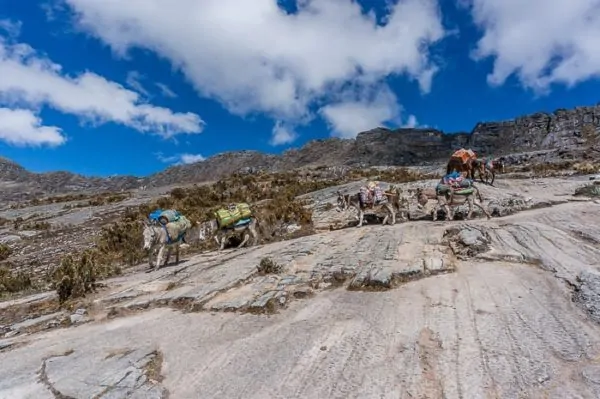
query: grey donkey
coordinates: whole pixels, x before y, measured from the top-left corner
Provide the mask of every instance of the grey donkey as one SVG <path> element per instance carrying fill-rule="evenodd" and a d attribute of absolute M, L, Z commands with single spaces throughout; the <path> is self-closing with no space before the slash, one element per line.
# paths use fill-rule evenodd
<path fill-rule="evenodd" d="M 167 264 L 170 258 L 173 247 L 175 247 L 176 253 L 176 264 L 178 264 L 180 259 L 179 253 L 182 235 L 187 229 L 184 231 L 180 231 L 176 240 L 172 241 L 170 238 L 166 228 L 161 225 L 152 225 L 145 222 L 141 222 L 144 226 L 143 235 L 144 241 L 143 250 L 149 250 L 149 266 L 152 267 L 153 254 L 156 247 L 159 246 L 159 249 L 154 269 L 155 271 Z M 167 255 L 164 263 L 161 264 L 165 247 L 167 250 Z M 184 249 L 190 245 L 184 244 L 181 245 Z"/>
<path fill-rule="evenodd" d="M 358 213 L 359 222 L 356 227 L 360 227 L 363 226 L 365 210 L 370 209 L 376 214 L 385 209 L 386 214 L 382 223 L 385 224 L 389 221 L 392 225 L 396 223 L 396 208 L 400 209 L 399 195 L 395 194 L 385 193 L 387 201 L 370 207 L 361 203 L 359 193 L 353 194 L 343 194 L 338 190 L 337 206 L 336 209 L 339 212 L 344 211 L 352 207 L 356 209 Z"/>
<path fill-rule="evenodd" d="M 471 218 L 474 210 L 473 205 L 477 206 L 486 216 L 489 220 L 491 216 L 486 209 L 482 206 L 483 200 L 478 188 L 473 185 L 472 187 L 474 191 L 468 194 L 458 194 L 451 192 L 446 194 L 436 193 L 437 202 L 433 210 L 433 216 L 432 214 L 433 221 L 437 221 L 437 214 L 439 209 L 444 208 L 446 215 L 446 220 L 454 220 L 454 211 L 451 212 L 450 205 L 454 206 L 458 206 L 462 205 L 466 202 L 469 208 L 469 211 L 466 217 L 467 220 Z M 475 201 L 474 195 L 476 195 L 479 202 Z"/>

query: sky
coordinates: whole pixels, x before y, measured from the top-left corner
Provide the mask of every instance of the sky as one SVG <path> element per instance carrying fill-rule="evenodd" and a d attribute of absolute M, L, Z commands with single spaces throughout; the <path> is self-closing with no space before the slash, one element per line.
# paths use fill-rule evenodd
<path fill-rule="evenodd" d="M 145 176 L 173 165 L 199 162 L 218 153 L 245 149 L 276 153 L 299 147 L 311 140 L 332 137 L 351 138 L 371 128 L 432 127 L 448 132 L 470 131 L 479 122 L 511 119 L 525 114 L 598 104 L 600 84 L 600 0 L 553 0 L 551 8 L 546 0 L 91 0 L 0 0 L 0 154 L 35 172 L 63 170 L 94 176 L 127 175 Z"/>

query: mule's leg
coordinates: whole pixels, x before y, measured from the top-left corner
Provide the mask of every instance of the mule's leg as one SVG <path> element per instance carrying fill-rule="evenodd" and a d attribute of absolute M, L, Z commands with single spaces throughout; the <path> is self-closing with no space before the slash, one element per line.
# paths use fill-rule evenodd
<path fill-rule="evenodd" d="M 389 208 L 389 210 L 391 214 L 391 224 L 394 225 L 395 225 L 396 221 L 396 213 L 393 207 L 393 206 L 390 205 Z"/>
<path fill-rule="evenodd" d="M 163 256 L 165 245 L 164 247 L 164 243 L 160 248 L 158 253 L 155 267 L 155 271 L 159 269 L 161 265 L 161 263 Z"/>
<path fill-rule="evenodd" d="M 432 214 L 432 219 L 433 221 L 437 221 L 437 216 L 438 212 L 441 207 L 439 203 L 435 203 L 437 204 L 433 207 Z"/>
<path fill-rule="evenodd" d="M 492 169 L 490 172 L 490 173 L 492 177 L 491 180 L 490 184 L 492 187 L 495 179 L 495 173 Z"/>
<path fill-rule="evenodd" d="M 357 227 L 361 227 L 363 223 L 364 215 L 364 211 L 363 213 L 362 209 L 360 209 L 358 210 L 359 214 L 359 222 L 357 226 Z"/>
<path fill-rule="evenodd" d="M 176 249 L 175 247 L 176 253 L 176 257 L 175 264 L 178 265 L 180 261 L 180 248 L 179 244 L 176 244 Z"/>
<path fill-rule="evenodd" d="M 258 236 L 256 229 L 254 225 L 250 225 L 249 227 L 249 231 L 252 238 L 252 246 L 257 246 Z"/>
<path fill-rule="evenodd" d="M 228 236 L 226 234 L 222 234 L 224 235 L 221 237 L 220 243 L 220 247 L 219 251 L 222 251 L 224 248 L 226 240 Z"/>
<path fill-rule="evenodd" d="M 153 267 L 152 261 L 153 259 L 154 249 L 156 248 L 152 247 L 151 247 L 149 251 L 149 262 L 148 260 L 149 265 L 149 269 Z"/>
<path fill-rule="evenodd" d="M 167 254 L 165 262 L 165 265 L 168 265 L 172 254 L 172 246 L 168 246 L 167 249 Z"/>
<path fill-rule="evenodd" d="M 446 219 L 447 221 L 451 221 L 454 219 L 454 215 L 452 211 L 451 212 L 451 208 L 447 203 L 444 205 L 444 209 L 446 213 Z"/>
<path fill-rule="evenodd" d="M 467 202 L 469 211 L 466 218 L 467 220 L 471 219 L 473 211 L 473 203 L 474 201 L 471 195 L 468 195 L 467 198 Z"/>
<path fill-rule="evenodd" d="M 402 222 L 404 222 L 408 220 L 408 212 L 404 209 L 400 210 L 399 211 L 400 217 Z"/>
<path fill-rule="evenodd" d="M 491 219 L 491 215 L 489 213 L 482 205 L 475 201 L 474 200 L 473 204 L 478 207 L 478 208 L 482 210 L 482 212 L 486 215 L 487 219 Z"/>
<path fill-rule="evenodd" d="M 258 230 L 253 226 L 251 230 L 251 232 L 253 236 L 253 246 L 254 246 L 258 245 L 259 241 Z"/>
<path fill-rule="evenodd" d="M 238 249 L 242 247 L 248 242 L 249 238 L 249 234 L 247 232 L 244 234 L 244 238 L 243 240 L 237 247 Z"/>

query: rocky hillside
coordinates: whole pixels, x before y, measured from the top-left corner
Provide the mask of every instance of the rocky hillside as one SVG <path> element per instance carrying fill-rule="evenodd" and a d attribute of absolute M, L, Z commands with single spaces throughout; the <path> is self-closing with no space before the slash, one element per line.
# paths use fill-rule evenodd
<path fill-rule="evenodd" d="M 517 118 L 509 121 L 478 123 L 471 132 L 446 133 L 435 129 L 395 129 L 378 128 L 359 133 L 356 139 L 345 140 L 336 138 L 311 141 L 301 148 L 287 151 L 280 156 L 250 152 L 226 153 L 210 158 L 203 162 L 168 169 L 161 173 L 148 178 L 149 183 L 157 186 L 215 178 L 244 168 L 265 169 L 269 171 L 286 170 L 309 166 L 336 165 L 361 166 L 403 166 L 418 165 L 446 160 L 450 152 L 461 147 L 471 148 L 480 154 L 494 156 L 541 151 L 546 162 L 565 158 L 576 159 L 583 157 L 583 153 L 600 158 L 600 105 L 591 107 L 581 107 L 569 110 L 560 109 L 551 114 L 538 113 Z"/>
<path fill-rule="evenodd" d="M 446 133 L 433 129 L 401 129 L 393 130 L 378 128 L 358 134 L 357 138 L 348 140 L 334 138 L 312 141 L 300 148 L 287 151 L 280 155 L 267 154 L 254 151 L 245 151 L 222 153 L 195 164 L 171 167 L 159 173 L 143 178 L 124 176 L 112 178 L 91 178 L 64 172 L 35 174 L 8 160 L 0 158 L 0 187 L 3 199 L 18 199 L 60 192 L 90 191 L 133 189 L 142 186 L 157 187 L 215 180 L 236 171 L 285 171 L 305 167 L 344 165 L 353 166 L 380 166 L 385 165 L 404 166 L 444 161 L 452 150 L 462 147 L 469 147 L 483 155 L 499 155 L 538 151 L 542 151 L 544 157 L 538 161 L 551 162 L 561 159 L 578 159 L 584 156 L 600 159 L 600 105 L 589 107 L 581 107 L 569 110 L 560 109 L 551 114 L 541 113 L 520 117 L 510 121 L 478 123 L 471 132 Z"/>
<path fill-rule="evenodd" d="M 14 162 L 0 156 L 0 198 L 4 200 L 17 200 L 34 198 L 46 195 L 71 192 L 94 191 L 117 191 L 130 189 L 139 186 L 142 179 L 130 176 L 122 176 L 107 178 L 89 177 L 62 171 L 46 173 L 33 173 Z"/>
<path fill-rule="evenodd" d="M 478 216 L 471 220 L 432 223 L 428 213 L 436 203 L 431 200 L 421 212 L 413 199 L 409 205 L 410 221 L 387 226 L 376 224 L 330 231 L 325 227 L 336 219 L 342 224 L 355 224 L 355 213 L 335 211 L 336 191 L 354 191 L 361 182 L 356 181 L 306 193 L 315 227 L 320 224 L 323 232 L 234 250 L 204 252 L 196 255 L 182 251 L 182 262 L 145 274 L 142 267 L 102 281 L 94 290 L 60 305 L 61 289 L 0 302 L 0 398 L 182 398 L 205 397 L 212 391 L 225 398 L 322 398 L 331 397 L 374 398 L 388 397 L 392 386 L 411 398 L 600 398 L 600 276 L 597 265 L 600 258 L 600 201 L 574 195 L 588 180 L 582 176 L 563 178 L 513 179 L 503 176 L 495 187 L 480 185 L 484 205 L 494 216 L 489 220 Z M 76 264 L 70 256 L 53 275 L 61 281 L 87 281 L 103 277 L 96 263 L 87 256 Z M 70 239 L 53 229 L 38 250 L 43 261 L 56 256 L 56 247 Z M 93 213 L 106 215 L 108 209 L 79 209 L 80 228 L 89 228 Z M 31 241 L 21 249 L 11 243 L 12 271 L 27 264 L 14 256 L 36 245 Z M 437 180 L 429 179 L 399 184 L 405 194 L 418 187 L 432 187 Z M 43 275 L 43 266 L 31 264 L 32 275 Z M 191 195 L 186 198 L 201 201 L 210 195 Z M 73 239 L 92 234 L 80 229 Z M 68 215 L 60 214 L 45 220 L 53 222 Z M 42 213 L 39 207 L 20 212 Z M 62 205 L 46 212 L 61 212 Z M 21 272 L 14 279 L 25 283 Z M 112 235 L 120 239 L 126 229 Z"/>

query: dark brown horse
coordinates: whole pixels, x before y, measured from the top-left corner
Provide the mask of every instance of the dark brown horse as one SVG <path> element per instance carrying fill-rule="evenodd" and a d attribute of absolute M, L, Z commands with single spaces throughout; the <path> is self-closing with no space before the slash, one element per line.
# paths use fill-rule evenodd
<path fill-rule="evenodd" d="M 470 179 L 474 179 L 474 172 L 473 159 L 469 159 L 468 161 L 464 162 L 461 158 L 455 157 L 451 157 L 447 165 L 446 174 L 449 174 L 453 172 L 457 172 L 461 173 L 465 177 Z"/>

